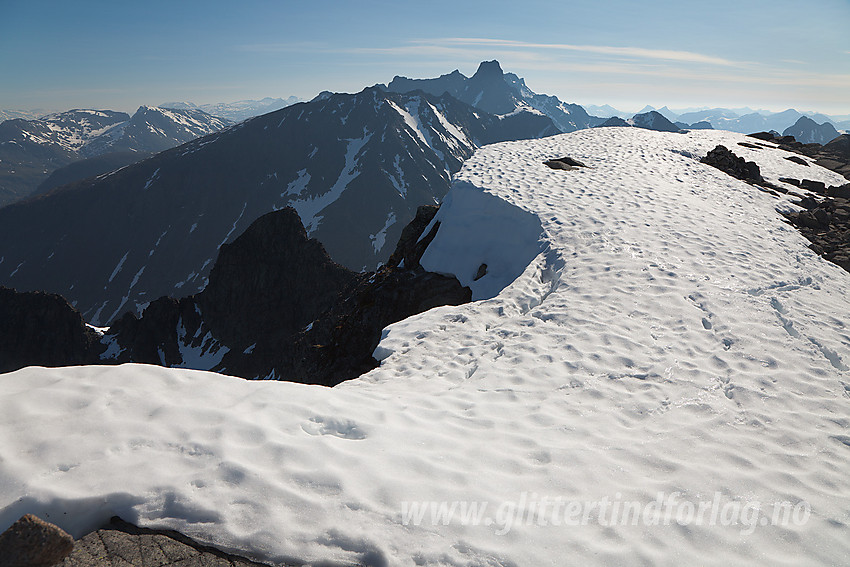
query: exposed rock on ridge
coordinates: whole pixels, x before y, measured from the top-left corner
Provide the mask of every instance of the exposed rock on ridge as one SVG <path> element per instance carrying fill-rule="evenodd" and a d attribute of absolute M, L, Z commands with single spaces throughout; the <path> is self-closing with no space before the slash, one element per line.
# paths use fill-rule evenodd
<path fill-rule="evenodd" d="M 16 316 L 7 318 L 23 330 L 16 337 L 14 324 L 7 330 L 7 371 L 34 363 L 55 365 L 134 362 L 211 370 L 249 378 L 268 378 L 332 386 L 378 366 L 372 355 L 379 341 L 383 327 L 433 307 L 471 301 L 471 291 L 452 277 L 426 272 L 418 262 L 440 225 L 436 222 L 423 239 L 419 237 L 435 216 L 437 207 L 420 207 L 414 220 L 404 229 L 400 243 L 387 266 L 373 273 L 356 273 L 333 262 L 319 242 L 309 238 L 295 210 L 289 207 L 262 216 L 231 244 L 222 247 L 205 291 L 179 299 L 163 297 L 151 303 L 140 317 L 128 313 L 115 322 L 99 344 L 97 335 L 61 297 L 42 294 L 20 294 L 8 289 L 5 309 Z M 59 304 L 59 313 L 73 323 L 61 337 L 50 336 L 53 328 L 58 326 L 52 311 L 40 316 L 29 304 L 32 295 Z M 26 344 L 54 344 L 48 351 L 28 352 Z M 24 311 L 36 312 L 24 327 Z"/>
<path fill-rule="evenodd" d="M 781 136 L 775 132 L 759 132 L 749 136 L 753 138 L 773 143 L 780 148 L 789 152 L 803 155 L 815 159 L 816 164 L 836 172 L 850 180 L 850 134 L 843 134 L 822 145 L 816 143 L 804 144 L 798 141 L 792 136 Z"/>
<path fill-rule="evenodd" d="M 820 199 L 810 196 L 803 197 L 796 203 L 805 210 L 797 212 L 780 212 L 783 216 L 803 234 L 811 243 L 810 248 L 818 254 L 850 272 L 850 183 L 838 187 L 832 186 L 828 187 L 822 182 L 784 178 L 780 178 L 780 182 L 815 193 L 826 198 Z M 739 157 L 720 144 L 700 161 L 716 167 L 734 177 L 760 187 L 765 187 L 798 196 L 799 194 L 766 182 L 762 177 L 758 166 Z"/>
<path fill-rule="evenodd" d="M 10 372 L 29 365 L 57 366 L 95 363 L 103 349 L 96 331 L 86 325 L 80 314 L 62 296 L 40 292 L 19 293 L 12 289 L 0 286 L 0 372 Z"/>
<path fill-rule="evenodd" d="M 753 162 L 749 162 L 733 153 L 723 145 L 718 145 L 699 161 L 706 164 L 710 165 L 738 179 L 751 183 L 762 183 L 764 182 L 757 164 Z"/>

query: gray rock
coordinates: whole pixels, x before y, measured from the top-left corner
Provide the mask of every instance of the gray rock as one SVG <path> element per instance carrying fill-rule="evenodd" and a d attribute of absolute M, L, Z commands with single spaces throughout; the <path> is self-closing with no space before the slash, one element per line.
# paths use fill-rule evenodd
<path fill-rule="evenodd" d="M 805 160 L 797 156 L 787 156 L 789 157 L 785 157 L 785 159 L 794 163 L 805 166 L 809 167 L 809 163 Z"/>
<path fill-rule="evenodd" d="M 701 162 L 714 167 L 736 178 L 751 183 L 764 183 L 758 165 L 753 162 L 746 161 L 745 159 L 736 155 L 724 146 L 718 145 L 703 158 L 702 157 Z"/>
<path fill-rule="evenodd" d="M 581 167 L 587 167 L 585 164 L 568 156 L 560 158 L 547 160 L 544 164 L 553 169 L 572 170 Z"/>
<path fill-rule="evenodd" d="M 57 526 L 44 521 L 33 515 L 27 514 L 21 518 L 8 529 L 0 535 L 0 564 L 4 567 L 51 567 L 64 559 L 74 549 L 74 541 L 72 537 Z"/>
<path fill-rule="evenodd" d="M 200 544 L 176 532 L 171 531 L 144 529 L 122 521 L 118 518 L 113 518 L 109 525 L 81 538 L 71 554 L 61 563 L 61 567 L 238 567 L 265 567 L 265 565 Z"/>
<path fill-rule="evenodd" d="M 827 196 L 832 197 L 836 197 L 846 199 L 850 199 L 850 183 L 839 186 L 830 186 L 827 190 Z"/>
<path fill-rule="evenodd" d="M 801 181 L 800 187 L 807 190 L 823 195 L 825 194 L 826 188 L 825 183 L 806 179 Z"/>

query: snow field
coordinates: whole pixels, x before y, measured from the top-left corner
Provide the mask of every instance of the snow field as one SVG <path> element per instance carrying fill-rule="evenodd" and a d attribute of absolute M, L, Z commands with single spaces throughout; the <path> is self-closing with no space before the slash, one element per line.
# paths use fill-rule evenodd
<path fill-rule="evenodd" d="M 134 365 L 56 369 L 28 368 L 0 378 L 0 530 L 25 512 L 36 513 L 80 536 L 114 514 L 142 524 L 175 528 L 195 538 L 268 561 L 298 560 L 383 565 L 838 565 L 850 558 L 850 472 L 849 274 L 812 254 L 802 236 L 783 222 L 775 209 L 794 206 L 698 162 L 718 142 L 760 165 L 765 178 L 792 177 L 844 183 L 831 171 L 789 163 L 780 150 L 742 148 L 739 134 L 706 130 L 677 135 L 630 128 L 608 128 L 484 147 L 467 161 L 438 216 L 442 226 L 422 261 L 429 269 L 456 274 L 481 300 L 463 306 L 439 308 L 392 325 L 376 351 L 382 367 L 333 389 L 275 382 L 253 382 L 202 372 Z M 531 518 L 499 514 L 522 501 L 575 503 L 638 502 L 645 509 L 660 496 L 678 512 L 713 500 L 764 511 L 729 526 L 720 521 L 617 522 L 592 513 L 574 526 L 551 510 Z M 429 503 L 487 503 L 481 522 L 443 521 L 425 514 L 422 522 L 405 522 L 405 509 Z M 805 521 L 761 525 L 775 502 L 806 503 Z M 550 170 L 542 161 L 568 155 L 591 167 L 572 171 Z M 488 274 L 470 283 L 482 263 L 488 263 Z"/>

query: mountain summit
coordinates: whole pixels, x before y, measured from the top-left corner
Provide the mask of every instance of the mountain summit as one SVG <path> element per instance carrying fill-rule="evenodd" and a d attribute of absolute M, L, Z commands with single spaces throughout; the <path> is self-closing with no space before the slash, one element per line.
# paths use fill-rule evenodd
<path fill-rule="evenodd" d="M 569 132 L 601 124 L 603 120 L 589 115 L 580 105 L 563 103 L 557 97 L 537 94 L 527 87 L 523 79 L 514 74 L 504 73 L 498 61 L 482 61 L 473 77 L 466 77 L 457 70 L 434 79 L 411 79 L 397 75 L 384 89 L 394 92 L 407 92 L 419 90 L 438 95 L 446 93 L 472 106 L 493 114 L 500 115 L 519 113 L 541 114 L 547 116 L 561 132 Z"/>
<path fill-rule="evenodd" d="M 801 116 L 796 123 L 784 130 L 783 135 L 788 136 L 792 136 L 798 141 L 804 143 L 814 143 L 824 145 L 838 137 L 839 133 L 831 123 L 827 122 L 820 124 L 806 116 Z"/>

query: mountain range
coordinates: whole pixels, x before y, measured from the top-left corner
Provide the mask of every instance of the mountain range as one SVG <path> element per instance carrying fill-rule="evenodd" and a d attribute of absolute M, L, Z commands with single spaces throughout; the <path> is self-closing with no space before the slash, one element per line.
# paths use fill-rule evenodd
<path fill-rule="evenodd" d="M 679 123 L 693 124 L 699 122 L 709 122 L 714 129 L 725 130 L 748 134 L 756 132 L 773 130 L 778 132 L 782 132 L 794 125 L 802 116 L 820 124 L 828 123 L 839 130 L 850 130 L 850 120 L 845 116 L 839 116 L 831 117 L 820 113 L 808 112 L 803 113 L 793 109 L 788 109 L 781 112 L 772 112 L 764 110 L 755 111 L 749 108 L 738 108 L 734 109 L 724 108 L 700 109 L 684 109 L 677 112 L 665 106 L 658 109 L 648 105 L 638 112 L 645 113 L 652 111 L 656 111 L 672 122 Z M 617 116 L 625 119 L 630 115 L 607 105 L 603 107 L 587 106 L 594 111 L 602 112 L 598 115 Z"/>
<path fill-rule="evenodd" d="M 189 139 L 228 124 L 196 108 L 168 109 L 142 107 L 132 119 L 120 113 L 78 111 L 22 125 L 42 128 L 22 138 L 59 152 L 67 159 L 86 154 L 94 157 L 55 173 L 36 198 L 0 209 L 0 284 L 23 290 L 44 290 L 65 295 L 90 323 L 104 325 L 127 313 L 139 314 L 157 297 L 197 294 L 205 288 L 218 251 L 265 213 L 289 206 L 297 212 L 309 237 L 318 239 L 333 260 L 356 272 L 375 270 L 389 259 L 394 243 L 419 206 L 439 203 L 448 190 L 452 176 L 479 146 L 501 141 L 535 138 L 602 125 L 620 125 L 672 132 L 709 125 L 671 122 L 663 113 L 676 117 L 668 108 L 640 113 L 629 119 L 591 117 L 581 106 L 533 92 L 520 77 L 503 71 L 497 61 L 484 61 L 471 78 L 457 71 L 431 79 L 396 78 L 354 94 L 322 93 L 310 102 L 294 104 L 193 140 L 132 165 L 126 165 L 137 153 L 160 150 L 182 133 Z"/>
<path fill-rule="evenodd" d="M 214 116 L 220 117 L 235 122 L 239 122 L 248 118 L 275 111 L 302 101 L 293 95 L 285 99 L 266 97 L 260 100 L 244 100 L 228 103 L 217 103 L 197 105 L 191 102 L 173 102 L 163 103 L 158 106 L 164 108 L 182 110 L 200 110 Z"/>
<path fill-rule="evenodd" d="M 161 295 L 197 293 L 206 286 L 208 275 L 220 247 L 242 233 L 258 216 L 289 205 L 298 212 L 309 236 L 319 239 L 334 260 L 356 271 L 373 269 L 389 258 L 393 244 L 420 205 L 438 203 L 448 190 L 451 176 L 480 144 L 551 135 L 559 132 L 545 115 L 523 111 L 499 117 L 472 107 L 446 94 L 437 97 L 420 91 L 401 95 L 374 86 L 354 95 L 337 94 L 256 117 L 112 173 L 61 188 L 46 196 L 0 208 L 0 284 L 24 290 L 45 290 L 65 295 L 91 323 L 106 324 L 125 312 L 138 312 Z"/>
<path fill-rule="evenodd" d="M 537 94 L 527 87 L 524 80 L 511 73 L 504 73 L 498 61 L 482 61 L 473 77 L 467 77 L 457 70 L 434 79 L 413 79 L 397 76 L 388 84 L 382 87 L 391 92 L 409 92 L 417 90 L 436 95 L 446 93 L 470 105 L 495 115 L 504 116 L 519 112 L 530 112 L 547 116 L 561 132 L 569 132 L 601 124 L 603 120 L 590 116 L 580 105 L 561 102 L 557 97 Z"/>
<path fill-rule="evenodd" d="M 199 110 L 171 110 L 155 107 L 142 106 L 131 116 L 123 112 L 79 109 L 46 116 L 36 120 L 14 119 L 0 123 L 0 206 L 55 187 L 60 183 L 66 183 L 107 172 L 228 126 L 231 122 L 205 113 Z M 48 180 L 51 174 L 74 162 L 73 170 L 59 173 L 59 180 Z M 83 160 L 93 160 L 86 163 L 77 163 Z"/>
<path fill-rule="evenodd" d="M 54 112 L 42 109 L 22 110 L 0 109 L 0 123 L 7 120 L 18 119 L 33 120 L 52 113 Z"/>

